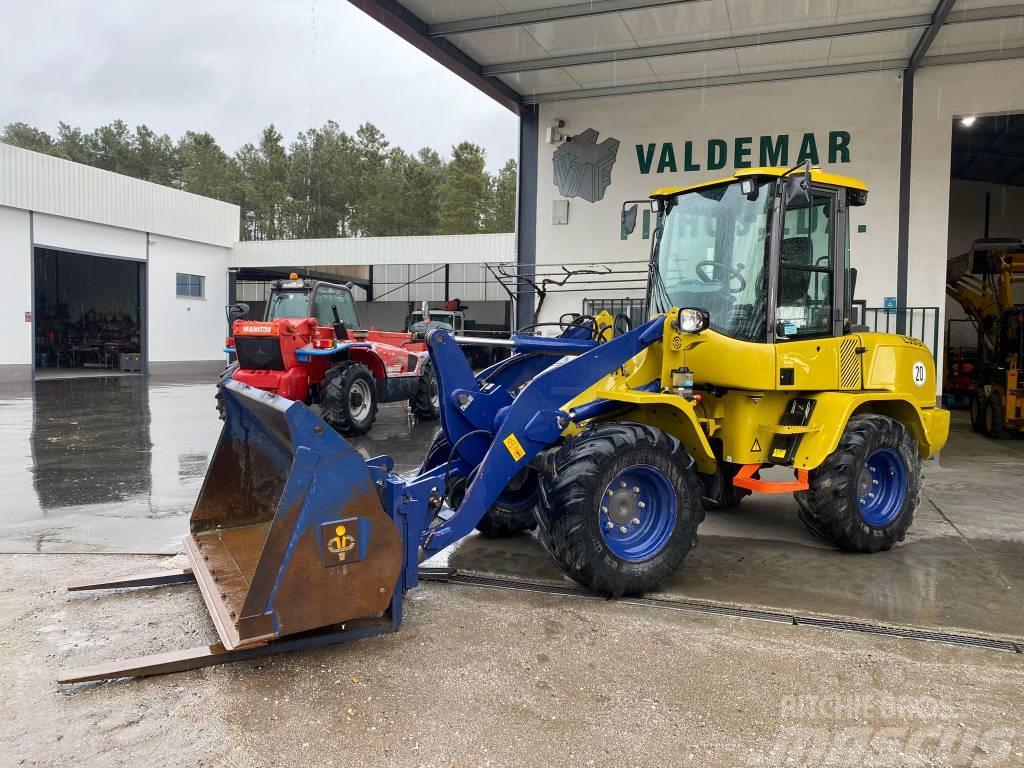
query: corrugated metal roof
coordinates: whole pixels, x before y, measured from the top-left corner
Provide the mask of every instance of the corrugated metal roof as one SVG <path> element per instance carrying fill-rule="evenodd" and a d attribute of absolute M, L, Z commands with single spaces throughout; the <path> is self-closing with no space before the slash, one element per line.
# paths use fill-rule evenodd
<path fill-rule="evenodd" d="M 511 233 L 493 234 L 314 239 L 306 240 L 252 241 L 236 243 L 229 255 L 229 267 L 237 268 L 254 267 L 336 265 L 441 264 L 468 264 L 510 262 L 515 260 L 515 235 Z"/>
<path fill-rule="evenodd" d="M 0 143 L 0 205 L 220 246 L 230 246 L 238 239 L 240 214 L 238 206 Z"/>
<path fill-rule="evenodd" d="M 878 70 L 895 70 L 994 58 L 1024 57 L 1024 4 L 1016 0 L 940 0 L 595 0 L 349 0 L 482 89 L 512 89 L 522 105 L 607 95 Z M 932 51 L 928 47 L 940 29 Z"/>

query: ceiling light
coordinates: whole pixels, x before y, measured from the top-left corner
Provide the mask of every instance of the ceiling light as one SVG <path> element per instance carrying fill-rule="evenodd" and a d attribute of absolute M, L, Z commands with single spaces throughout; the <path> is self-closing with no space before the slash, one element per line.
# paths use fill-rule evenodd
<path fill-rule="evenodd" d="M 969 127 L 973 125 L 977 119 L 975 115 L 971 115 L 963 117 L 960 121 L 964 127 Z"/>

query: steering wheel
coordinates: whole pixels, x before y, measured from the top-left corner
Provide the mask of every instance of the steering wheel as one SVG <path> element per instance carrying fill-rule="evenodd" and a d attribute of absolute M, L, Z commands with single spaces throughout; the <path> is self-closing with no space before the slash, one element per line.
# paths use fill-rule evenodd
<path fill-rule="evenodd" d="M 706 267 L 710 267 L 721 270 L 727 273 L 730 279 L 739 281 L 739 285 L 736 289 L 729 288 L 728 293 L 739 293 L 746 289 L 747 282 L 744 276 L 737 269 L 722 263 L 712 260 L 706 260 L 695 263 L 694 268 L 697 275 L 703 282 L 708 283 L 712 282 L 716 279 L 708 275 L 704 270 Z"/>
<path fill-rule="evenodd" d="M 628 315 L 621 313 L 617 313 L 614 318 L 612 327 L 613 331 L 613 337 L 618 337 L 632 330 L 632 323 Z"/>

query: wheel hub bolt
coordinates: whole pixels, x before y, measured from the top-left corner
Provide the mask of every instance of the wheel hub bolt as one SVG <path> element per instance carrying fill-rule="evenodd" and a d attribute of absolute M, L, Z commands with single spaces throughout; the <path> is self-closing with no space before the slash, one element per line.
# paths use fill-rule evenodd
<path fill-rule="evenodd" d="M 639 525 L 641 521 L 640 520 L 639 518 L 634 518 L 631 520 L 631 524 L 635 526 L 635 525 Z"/>
<path fill-rule="evenodd" d="M 602 506 L 601 508 L 601 512 L 604 514 L 606 514 L 608 513 L 608 509 L 606 506 Z"/>
<path fill-rule="evenodd" d="M 614 524 L 610 521 L 606 523 L 606 529 L 610 530 L 614 528 Z"/>
<path fill-rule="evenodd" d="M 879 482 L 877 479 L 873 479 L 872 481 L 872 485 L 875 486 L 876 486 L 880 483 Z"/>
<path fill-rule="evenodd" d="M 874 498 L 875 496 L 876 495 L 872 492 L 870 493 L 869 494 L 869 498 Z"/>
<path fill-rule="evenodd" d="M 647 506 L 646 505 L 644 501 L 639 501 L 637 505 L 639 509 L 643 509 Z"/>
<path fill-rule="evenodd" d="M 627 487 L 627 484 L 624 482 L 620 482 L 620 488 L 624 488 L 623 489 Z"/>
<path fill-rule="evenodd" d="M 627 528 L 625 526 L 621 526 L 619 530 L 621 532 L 620 533 L 624 534 L 628 532 Z"/>
<path fill-rule="evenodd" d="M 639 494 L 640 490 L 641 489 L 637 486 L 633 486 L 632 490 L 634 494 Z"/>

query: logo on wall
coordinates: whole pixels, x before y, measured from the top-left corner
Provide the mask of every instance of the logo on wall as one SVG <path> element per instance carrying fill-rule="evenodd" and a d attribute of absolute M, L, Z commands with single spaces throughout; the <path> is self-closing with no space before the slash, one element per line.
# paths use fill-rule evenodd
<path fill-rule="evenodd" d="M 601 200 L 611 182 L 611 171 L 615 162 L 620 142 L 613 138 L 607 138 L 598 145 L 597 141 L 598 133 L 595 129 L 588 129 L 575 136 L 569 138 L 553 152 L 553 166 L 554 180 L 563 198 L 579 197 L 592 203 Z"/>

